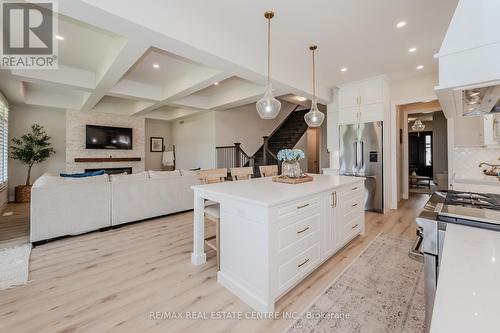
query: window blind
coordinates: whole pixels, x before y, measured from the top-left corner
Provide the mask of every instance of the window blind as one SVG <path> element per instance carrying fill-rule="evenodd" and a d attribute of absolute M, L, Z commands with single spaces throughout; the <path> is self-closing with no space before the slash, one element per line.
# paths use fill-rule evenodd
<path fill-rule="evenodd" d="M 8 177 L 8 105 L 7 103 L 0 94 L 0 187 L 4 185 L 7 181 Z"/>

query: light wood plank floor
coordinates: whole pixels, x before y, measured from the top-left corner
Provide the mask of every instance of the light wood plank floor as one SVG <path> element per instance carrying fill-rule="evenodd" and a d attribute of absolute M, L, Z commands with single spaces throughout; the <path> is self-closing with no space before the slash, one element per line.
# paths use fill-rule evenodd
<path fill-rule="evenodd" d="M 192 249 L 192 211 L 130 225 L 118 229 L 88 234 L 56 241 L 34 248 L 31 257 L 29 284 L 0 292 L 0 332 L 93 332 L 282 332 L 291 324 L 291 320 L 150 320 L 150 311 L 250 311 L 250 308 L 217 283 L 214 254 L 209 251 L 207 264 L 196 267 L 190 264 L 190 253 Z M 360 253 L 380 232 L 413 238 L 415 234 L 415 218 L 429 196 L 416 194 L 409 201 L 402 201 L 398 210 L 386 215 L 367 213 L 366 235 L 357 238 L 314 272 L 305 280 L 278 302 L 275 311 L 290 311 L 303 312 Z"/>
<path fill-rule="evenodd" d="M 29 223 L 30 219 L 29 210 L 30 208 L 28 203 L 9 203 L 0 208 L 0 249 L 10 247 L 27 243 L 29 240 Z"/>

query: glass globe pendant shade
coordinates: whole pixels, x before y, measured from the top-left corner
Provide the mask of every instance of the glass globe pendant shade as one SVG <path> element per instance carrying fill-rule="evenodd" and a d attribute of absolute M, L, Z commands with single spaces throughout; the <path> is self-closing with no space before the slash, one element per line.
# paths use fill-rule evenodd
<path fill-rule="evenodd" d="M 274 119 L 279 113 L 281 106 L 281 102 L 274 98 L 272 94 L 272 86 L 269 82 L 266 88 L 264 95 L 256 104 L 256 108 L 259 115 L 262 119 Z"/>
<path fill-rule="evenodd" d="M 315 100 L 313 100 L 311 108 L 309 112 L 305 114 L 304 119 L 308 126 L 311 127 L 317 127 L 321 126 L 324 120 L 325 116 L 317 107 L 317 104 Z"/>

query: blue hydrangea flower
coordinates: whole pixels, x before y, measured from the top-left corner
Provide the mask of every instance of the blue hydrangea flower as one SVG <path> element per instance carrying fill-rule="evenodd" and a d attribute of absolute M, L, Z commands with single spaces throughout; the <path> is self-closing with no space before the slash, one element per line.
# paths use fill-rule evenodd
<path fill-rule="evenodd" d="M 277 156 L 278 160 L 288 162 L 297 161 L 306 157 L 303 151 L 299 149 L 283 149 L 278 152 Z"/>

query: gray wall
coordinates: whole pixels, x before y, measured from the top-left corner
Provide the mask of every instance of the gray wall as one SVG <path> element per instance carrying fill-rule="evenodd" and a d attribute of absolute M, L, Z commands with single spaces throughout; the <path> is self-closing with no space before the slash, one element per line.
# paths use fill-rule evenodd
<path fill-rule="evenodd" d="M 150 152 L 150 137 L 162 137 L 167 151 L 172 149 L 173 144 L 172 135 L 171 124 L 169 121 L 153 119 L 146 119 L 145 126 L 145 170 L 165 170 L 166 168 L 162 166 L 161 162 L 162 160 L 162 152 Z"/>
<path fill-rule="evenodd" d="M 433 177 L 436 181 L 436 173 L 442 173 L 448 170 L 447 131 L 447 120 L 444 115 L 443 112 L 439 111 L 434 113 L 433 116 L 432 128 L 433 134 Z"/>

